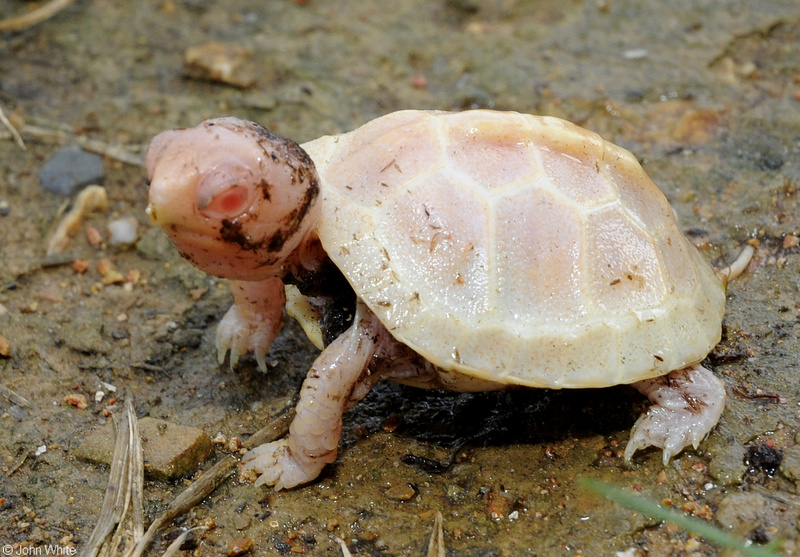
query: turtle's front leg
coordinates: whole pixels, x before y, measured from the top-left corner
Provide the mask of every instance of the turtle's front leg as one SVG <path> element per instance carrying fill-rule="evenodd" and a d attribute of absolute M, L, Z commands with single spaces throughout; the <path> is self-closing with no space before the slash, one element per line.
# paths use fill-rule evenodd
<path fill-rule="evenodd" d="M 700 442 L 718 422 L 724 408 L 726 395 L 723 383 L 709 370 L 698 364 L 671 372 L 667 375 L 634 383 L 633 386 L 652 401 L 653 405 L 635 422 L 624 456 L 626 461 L 629 461 L 637 450 L 653 445 L 663 449 L 663 461 L 665 466 L 673 456 L 691 444 L 695 449 Z"/>
<path fill-rule="evenodd" d="M 385 330 L 371 311 L 359 302 L 352 326 L 323 350 L 312 366 L 303 384 L 295 415 L 287 438 L 257 447 L 243 457 L 242 477 L 249 479 L 248 474 L 260 474 L 256 484 L 274 484 L 277 489 L 283 489 L 314 480 L 325 465 L 335 460 L 342 427 L 342 413 L 365 395 L 368 390 L 360 387 L 371 386 L 377 378 L 369 377 L 367 368 L 371 358 L 379 348 Z"/>
<path fill-rule="evenodd" d="M 232 281 L 230 285 L 234 303 L 218 325 L 216 336 L 219 363 L 222 364 L 229 350 L 231 370 L 235 367 L 240 356 L 250 351 L 254 353 L 259 367 L 262 371 L 266 371 L 266 356 L 282 325 L 282 311 L 285 298 L 283 281 L 279 278 L 274 277 L 261 281 Z"/>

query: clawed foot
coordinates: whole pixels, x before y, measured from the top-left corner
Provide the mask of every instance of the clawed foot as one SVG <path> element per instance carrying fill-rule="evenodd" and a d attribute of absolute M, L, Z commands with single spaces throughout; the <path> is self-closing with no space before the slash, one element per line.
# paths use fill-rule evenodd
<path fill-rule="evenodd" d="M 376 347 L 382 347 L 390 336 L 378 319 L 364 304 L 359 302 L 353 324 L 322 351 L 312 366 L 303 384 L 287 438 L 257 447 L 243 457 L 240 478 L 253 481 L 258 474 L 257 484 L 272 484 L 277 489 L 285 489 L 314 480 L 325 466 L 336 459 L 338 444 L 341 438 L 342 414 L 350 406 L 362 398 L 381 374 L 380 369 L 372 376 L 364 372 L 370 360 L 376 353 Z"/>
<path fill-rule="evenodd" d="M 219 364 L 223 363 L 229 350 L 230 352 L 230 366 L 233 371 L 240 357 L 248 352 L 254 353 L 258 366 L 262 371 L 266 371 L 266 356 L 282 325 L 284 294 L 284 287 L 280 278 L 273 277 L 262 281 L 233 281 L 230 285 L 234 303 L 224 316 L 217 328 L 216 342 Z"/>
<path fill-rule="evenodd" d="M 232 371 L 236 366 L 240 357 L 248 352 L 254 353 L 258 366 L 262 371 L 266 371 L 266 356 L 280 328 L 280 322 L 277 326 L 268 319 L 263 319 L 255 321 L 249 319 L 243 315 L 238 306 L 234 305 L 229 309 L 218 326 L 216 336 L 216 345 L 218 353 L 218 360 L 220 364 L 224 363 L 226 355 L 230 350 L 230 366 Z"/>
<path fill-rule="evenodd" d="M 722 413 L 726 396 L 723 383 L 708 370 L 699 365 L 695 365 L 673 372 L 667 376 L 639 382 L 633 386 L 648 397 L 654 404 L 635 422 L 624 456 L 625 460 L 629 461 L 637 450 L 650 446 L 663 448 L 663 464 L 668 464 L 671 458 L 689 445 L 696 448 L 718 421 Z"/>
<path fill-rule="evenodd" d="M 632 430 L 630 440 L 625 450 L 624 459 L 629 462 L 636 451 L 652 445 L 663 449 L 662 458 L 664 465 L 668 464 L 672 457 L 689 445 L 696 449 L 700 442 L 705 436 L 707 432 L 696 429 L 694 425 L 694 416 L 690 411 L 671 410 L 658 406 L 653 406 L 637 420 Z"/>
<path fill-rule="evenodd" d="M 276 490 L 286 489 L 311 481 L 317 477 L 327 462 L 314 459 L 296 459 L 292 453 L 288 439 L 283 439 L 262 445 L 248 452 L 241 461 L 240 478 L 251 481 L 256 475 L 255 485 L 274 485 Z"/>

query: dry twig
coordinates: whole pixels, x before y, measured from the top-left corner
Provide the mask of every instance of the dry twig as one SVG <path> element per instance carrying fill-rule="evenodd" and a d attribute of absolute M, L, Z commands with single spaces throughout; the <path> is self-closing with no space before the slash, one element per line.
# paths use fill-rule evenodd
<path fill-rule="evenodd" d="M 22 150 L 27 150 L 24 142 L 21 136 L 17 130 L 6 116 L 0 105 L 0 121 L 7 129 L 13 139 Z"/>
<path fill-rule="evenodd" d="M 85 217 L 91 212 L 105 211 L 108 207 L 108 200 L 106 191 L 102 186 L 94 185 L 88 185 L 77 195 L 71 210 L 65 215 L 48 241 L 47 250 L 47 256 L 52 256 L 64 252 L 69 244 L 70 238 L 76 234 L 80 228 Z"/>
<path fill-rule="evenodd" d="M 723 269 L 715 271 L 716 273 L 725 286 L 732 280 L 740 276 L 747 268 L 756 250 L 750 245 L 746 245 L 735 261 Z"/>
<path fill-rule="evenodd" d="M 60 129 L 26 124 L 16 130 L 22 139 L 61 144 L 74 143 L 87 150 L 133 166 L 144 167 L 144 162 L 143 156 L 130 150 L 130 148 L 120 145 L 113 144 L 81 135 L 76 135 Z M 0 139 L 15 139 L 11 131 L 0 130 Z"/>
<path fill-rule="evenodd" d="M 220 483 L 228 477 L 239 460 L 233 455 L 227 455 L 174 499 L 165 512 L 154 520 L 145 532 L 143 525 L 143 456 L 137 421 L 132 402 L 127 400 L 124 415 L 116 423 L 116 439 L 109 481 L 99 519 L 82 554 L 83 557 L 114 555 L 125 557 L 141 557 L 157 532 L 165 525 L 192 508 L 215 489 Z M 289 409 L 272 420 L 244 443 L 244 448 L 252 448 L 263 443 L 272 441 L 285 435 L 294 416 L 294 405 Z M 191 530 L 181 535 L 167 550 L 165 556 L 174 555 Z M 131 532 L 121 527 L 130 507 L 133 511 Z M 132 543 L 123 544 L 123 537 L 132 537 Z M 126 549 L 120 550 L 123 545 L 127 545 Z M 200 527 L 192 530 L 208 528 Z"/>
<path fill-rule="evenodd" d="M 443 518 L 441 512 L 437 510 L 436 513 L 430 539 L 427 553 L 427 557 L 445 557 L 445 547 L 443 535 L 443 525 L 442 527 Z"/>
<path fill-rule="evenodd" d="M 193 532 L 199 530 L 206 530 L 209 528 L 205 526 L 198 526 L 185 531 L 174 540 L 170 545 L 162 556 L 163 557 L 173 557 L 177 555 L 180 550 L 181 545 L 185 542 L 188 536 Z"/>
<path fill-rule="evenodd" d="M 74 0 L 51 0 L 50 2 L 24 15 L 10 18 L 4 20 L 0 20 L 0 32 L 12 32 L 21 31 L 48 19 L 76 1 Z"/>
<path fill-rule="evenodd" d="M 132 494 L 132 486 L 135 481 L 135 476 L 143 474 L 143 468 L 133 469 L 142 463 L 141 444 L 138 434 L 138 426 L 132 402 L 127 400 L 125 410 L 118 421 L 115 415 L 116 438 L 109 479 L 99 519 L 82 554 L 85 557 L 96 557 L 102 551 L 106 554 L 113 554 L 117 541 L 112 545 L 107 542 L 126 515 Z"/>
<path fill-rule="evenodd" d="M 0 385 L 0 394 L 6 398 L 12 403 L 24 408 L 31 405 L 30 401 L 21 395 L 20 395 L 11 389 L 1 384 Z"/>
<path fill-rule="evenodd" d="M 125 553 L 123 557 L 141 557 L 157 532 L 165 525 L 192 508 L 215 489 L 218 485 L 230 475 L 239 460 L 231 455 L 227 455 L 201 476 L 188 488 L 179 494 L 164 513 L 153 521 L 143 536 L 137 540 L 135 546 L 129 551 Z M 244 444 L 244 448 L 249 449 L 261 444 L 272 441 L 284 436 L 288 432 L 289 426 L 295 415 L 293 404 L 290 409 L 273 419 L 263 428 L 250 437 Z"/>

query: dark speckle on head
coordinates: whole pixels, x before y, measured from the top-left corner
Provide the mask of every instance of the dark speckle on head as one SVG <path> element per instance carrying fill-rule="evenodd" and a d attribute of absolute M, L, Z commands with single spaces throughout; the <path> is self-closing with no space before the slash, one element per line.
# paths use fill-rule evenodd
<path fill-rule="evenodd" d="M 271 185 L 267 181 L 262 179 L 257 186 L 261 190 L 264 200 L 270 200 L 270 193 Z"/>
<path fill-rule="evenodd" d="M 279 251 L 285 242 L 292 237 L 299 229 L 305 217 L 319 194 L 319 186 L 313 161 L 305 151 L 298 144 L 255 123 L 250 123 L 252 129 L 258 136 L 258 142 L 262 149 L 274 163 L 284 163 L 292 170 L 291 185 L 305 187 L 306 191 L 302 201 L 297 208 L 287 215 L 280 224 L 280 228 L 266 241 L 268 249 L 275 252 Z M 259 185 L 262 189 L 264 198 L 269 199 L 271 185 L 263 181 Z"/>
<path fill-rule="evenodd" d="M 257 246 L 253 246 L 247 236 L 242 230 L 242 224 L 240 220 L 236 219 L 235 220 L 223 219 L 221 223 L 220 234 L 221 239 L 226 242 L 238 245 L 241 249 L 248 250 L 253 249 Z"/>
<path fill-rule="evenodd" d="M 254 237 L 250 234 L 248 222 L 259 217 L 256 213 L 245 213 L 236 218 L 223 220 L 219 230 L 219 239 L 244 251 L 265 251 L 268 258 L 263 264 L 270 265 L 278 261 L 267 254 L 278 254 L 283 250 L 283 246 L 301 230 L 306 216 L 312 208 L 320 190 L 314 163 L 307 153 L 296 143 L 253 122 L 241 120 L 233 120 L 225 123 L 225 126 L 257 143 L 265 156 L 261 158 L 261 179 L 255 186 L 261 193 L 264 200 L 269 201 L 275 196 L 274 174 L 266 169 L 264 165 L 272 165 L 286 168 L 290 173 L 288 183 L 284 186 L 303 188 L 295 194 L 299 199 L 297 206 L 275 223 L 278 229 L 266 236 Z M 216 122 L 207 122 L 208 127 L 214 126 Z"/>
<path fill-rule="evenodd" d="M 264 239 L 253 240 L 243 229 L 243 222 L 239 219 L 230 220 L 225 218 L 221 223 L 219 234 L 221 240 L 225 242 L 236 246 L 244 251 L 257 251 L 262 252 L 265 245 L 268 249 L 268 253 L 277 253 L 272 241 L 268 241 Z M 266 258 L 260 265 L 273 265 L 279 258 L 274 255 Z M 282 246 L 282 242 L 278 247 Z"/>

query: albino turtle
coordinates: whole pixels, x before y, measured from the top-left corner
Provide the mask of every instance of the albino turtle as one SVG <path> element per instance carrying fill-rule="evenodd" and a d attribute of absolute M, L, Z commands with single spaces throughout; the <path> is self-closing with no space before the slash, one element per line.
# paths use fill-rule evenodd
<path fill-rule="evenodd" d="M 229 349 L 232 367 L 246 351 L 253 351 L 260 367 L 281 326 L 285 283 L 295 283 L 305 295 L 337 297 L 348 283 L 328 278 L 340 270 L 359 298 L 349 327 L 322 350 L 304 383 L 288 437 L 252 450 L 245 458 L 244 470 L 261 475 L 258 481 L 285 488 L 313 480 L 336 456 L 343 414 L 380 379 L 389 378 L 413 385 L 471 391 L 509 387 L 586 388 L 631 383 L 655 403 L 635 424 L 625 456 L 651 444 L 663 448 L 664 462 L 690 444 L 696 446 L 719 420 L 726 398 L 722 382 L 699 364 L 720 339 L 726 291 L 714 271 L 682 234 L 667 200 L 628 151 L 602 140 L 598 135 L 556 118 L 480 110 L 459 113 L 399 111 L 377 119 L 347 134 L 323 137 L 300 146 L 253 123 L 233 118 L 210 119 L 193 128 L 163 132 L 152 141 L 146 159 L 150 182 L 148 212 L 153 222 L 162 226 L 185 257 L 204 271 L 231 280 L 234 303 L 218 327 L 216 340 L 221 363 Z"/>

